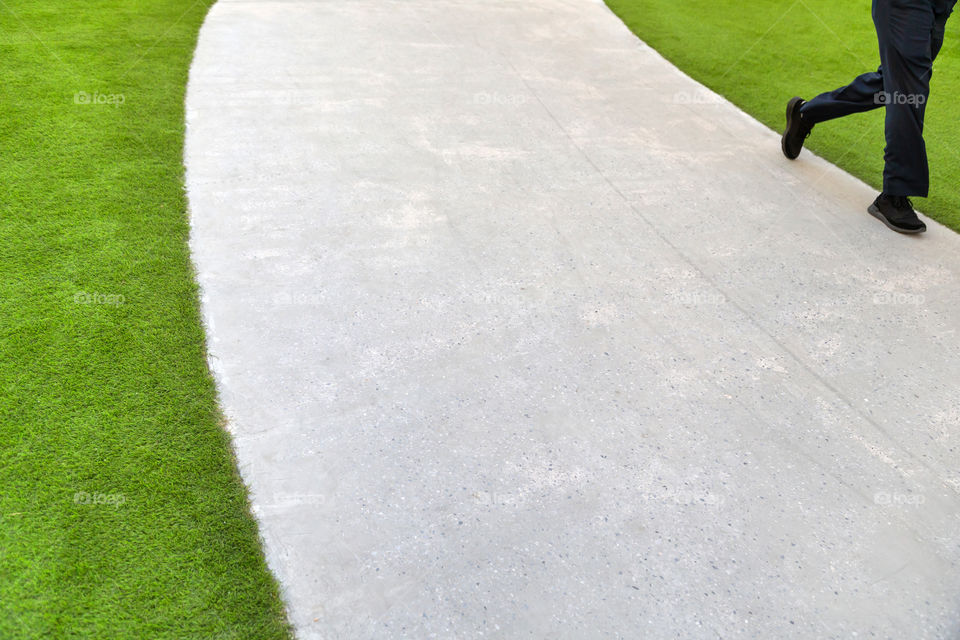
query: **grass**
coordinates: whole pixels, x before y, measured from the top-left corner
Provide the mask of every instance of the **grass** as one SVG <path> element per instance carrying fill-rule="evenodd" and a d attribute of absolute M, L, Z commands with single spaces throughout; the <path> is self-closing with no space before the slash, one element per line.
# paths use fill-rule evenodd
<path fill-rule="evenodd" d="M 857 74 L 876 69 L 880 62 L 869 0 L 838 2 L 834 0 L 697 0 L 607 0 L 608 5 L 638 36 L 695 79 L 719 93 L 776 131 L 783 130 L 785 102 L 796 94 L 807 98 L 849 83 Z M 925 126 L 925 134 L 931 170 L 930 198 L 915 200 L 918 208 L 955 231 L 960 229 L 960 103 L 951 98 L 960 92 L 960 17 L 954 16 L 948 24 L 945 45 L 935 64 Z M 883 154 L 883 109 L 820 124 L 808 141 L 807 147 L 878 189 L 882 186 Z"/>
<path fill-rule="evenodd" d="M 0 0 L 0 339 L 0 638 L 161 638 L 270 639 L 291 637 L 278 589 L 265 564 L 243 484 L 237 474 L 205 359 L 205 346 L 187 243 L 188 227 L 183 181 L 184 91 L 197 31 L 212 0 Z"/>

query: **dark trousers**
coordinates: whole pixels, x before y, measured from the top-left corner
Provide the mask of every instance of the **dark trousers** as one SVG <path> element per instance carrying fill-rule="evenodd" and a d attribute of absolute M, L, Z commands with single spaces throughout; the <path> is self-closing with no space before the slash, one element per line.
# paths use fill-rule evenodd
<path fill-rule="evenodd" d="M 885 107 L 885 165 L 882 190 L 890 195 L 926 197 L 928 193 L 929 175 L 923 132 L 924 115 L 933 63 L 943 43 L 946 22 L 957 0 L 873 0 L 872 14 L 879 42 L 881 66 L 877 71 L 861 75 L 848 85 L 820 95 L 807 102 L 800 111 L 813 124 L 850 114 Z"/>

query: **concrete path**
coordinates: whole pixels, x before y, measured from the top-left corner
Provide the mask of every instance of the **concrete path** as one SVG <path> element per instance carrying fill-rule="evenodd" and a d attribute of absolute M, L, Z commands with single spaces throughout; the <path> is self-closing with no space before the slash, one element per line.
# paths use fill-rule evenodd
<path fill-rule="evenodd" d="M 956 638 L 960 632 L 960 405 L 956 388 L 960 375 L 960 237 L 936 224 L 919 239 L 895 235 L 864 212 L 875 193 L 807 152 L 794 164 L 780 156 L 778 136 L 693 82 L 640 42 L 597 0 L 220 0 L 203 29 L 189 87 L 187 156 L 193 240 L 214 366 L 244 477 L 251 489 L 271 566 L 281 581 L 300 638 Z"/>

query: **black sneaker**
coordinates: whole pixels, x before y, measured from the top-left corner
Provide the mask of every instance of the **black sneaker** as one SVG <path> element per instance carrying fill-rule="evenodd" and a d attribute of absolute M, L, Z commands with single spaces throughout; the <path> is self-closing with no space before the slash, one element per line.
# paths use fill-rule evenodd
<path fill-rule="evenodd" d="M 909 199 L 903 196 L 892 196 L 881 193 L 868 209 L 869 213 L 881 221 L 889 228 L 900 233 L 911 234 L 920 233 L 926 231 L 926 224 L 918 218 Z"/>
<path fill-rule="evenodd" d="M 803 147 L 805 140 L 810 134 L 814 126 L 805 122 L 801 115 L 800 110 L 806 101 L 799 97 L 794 97 L 788 103 L 786 109 L 786 128 L 782 137 L 782 151 L 787 158 L 792 160 L 797 158 Z"/>

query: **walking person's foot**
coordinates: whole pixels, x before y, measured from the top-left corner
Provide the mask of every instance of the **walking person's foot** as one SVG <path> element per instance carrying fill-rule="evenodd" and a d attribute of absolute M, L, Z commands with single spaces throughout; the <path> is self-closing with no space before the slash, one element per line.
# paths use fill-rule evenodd
<path fill-rule="evenodd" d="M 904 196 L 890 196 L 882 192 L 868 209 L 869 213 L 881 221 L 889 228 L 900 233 L 911 234 L 920 233 L 926 231 L 926 224 L 918 218 L 909 199 Z"/>
<path fill-rule="evenodd" d="M 785 156 L 792 160 L 797 158 L 803 147 L 805 140 L 813 129 L 813 125 L 804 121 L 800 111 L 806 101 L 799 97 L 794 97 L 788 102 L 786 110 L 786 128 L 782 137 L 782 149 Z"/>

